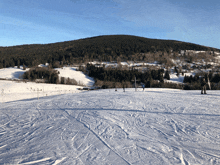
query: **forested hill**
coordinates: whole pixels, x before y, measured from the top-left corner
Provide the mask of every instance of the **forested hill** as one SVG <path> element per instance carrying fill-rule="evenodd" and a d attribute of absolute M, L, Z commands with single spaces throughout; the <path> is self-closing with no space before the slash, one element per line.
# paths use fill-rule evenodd
<path fill-rule="evenodd" d="M 137 54 L 144 53 L 167 52 L 168 54 L 171 50 L 177 52 L 181 50 L 203 50 L 220 51 L 217 49 L 189 43 L 171 40 L 164 40 L 150 39 L 141 37 L 125 35 L 110 35 L 108 36 L 101 36 L 83 39 L 71 41 L 49 44 L 40 44 L 26 45 L 7 47 L 0 47 L 0 68 L 7 67 L 24 64 L 30 67 L 38 64 L 47 62 L 52 63 L 56 61 L 59 61 L 63 63 L 76 63 L 83 62 L 87 60 L 99 60 L 106 61 L 117 60 L 118 56 L 122 60 L 130 60 L 134 59 Z"/>

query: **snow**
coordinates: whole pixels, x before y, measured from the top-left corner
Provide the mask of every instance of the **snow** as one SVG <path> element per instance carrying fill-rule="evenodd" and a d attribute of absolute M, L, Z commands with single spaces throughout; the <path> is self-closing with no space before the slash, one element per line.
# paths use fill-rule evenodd
<path fill-rule="evenodd" d="M 220 56 L 215 57 L 218 59 L 220 59 Z"/>
<path fill-rule="evenodd" d="M 0 69 L 0 78 L 9 79 L 21 79 L 23 74 L 29 69 L 26 70 L 23 70 L 23 69 L 22 65 L 20 68 L 17 68 L 17 66 L 13 67 Z"/>
<path fill-rule="evenodd" d="M 113 90 L 101 90 L 44 97 L 26 100 L 0 103 L 0 164 L 101 164 L 113 164 L 117 165 L 130 164 L 134 165 L 151 164 L 175 165 L 214 164 L 220 164 L 220 127 L 219 122 L 220 114 L 219 110 L 220 104 L 219 99 L 220 95 L 220 91 L 208 91 L 208 95 L 201 95 L 199 91 L 187 91 L 168 89 L 151 89 L 147 88 L 144 92 L 140 88 L 136 93 L 134 89 L 126 89 L 126 93 L 121 88 L 116 92 Z"/>
<path fill-rule="evenodd" d="M 62 77 L 68 78 L 75 79 L 79 84 L 87 86 L 93 86 L 95 82 L 93 78 L 86 76 L 83 72 L 79 71 L 76 71 L 76 67 L 65 67 L 61 68 L 55 68 L 56 71 L 57 69 L 60 73 L 59 75 L 60 79 Z M 10 79 L 8 80 L 15 79 L 22 79 L 22 75 L 28 70 L 30 69 L 28 68 L 25 70 L 24 71 L 22 65 L 19 70 L 16 65 L 15 67 L 6 68 L 0 69 L 0 78 L 5 79 Z M 46 67 L 50 64 L 46 63 L 45 65 L 43 64 L 38 65 L 38 67 Z"/>
<path fill-rule="evenodd" d="M 48 67 L 49 65 L 49 63 L 45 63 L 47 64 L 39 64 L 38 67 Z"/>
<path fill-rule="evenodd" d="M 59 95 L 69 93 L 76 93 L 81 92 L 77 89 L 79 88 L 83 88 L 81 86 L 54 84 L 35 83 L 31 82 L 24 83 L 23 81 L 10 81 L 0 80 L 0 93 L 2 97 L 1 98 L 0 102 L 8 102 L 18 100 L 37 98 L 42 97 L 54 95 Z M 87 86 L 93 86 L 94 82 L 95 81 L 91 78 L 87 76 L 82 72 L 80 71 L 76 71 L 76 68 L 72 67 L 65 67 L 61 68 L 55 68 L 60 72 L 59 77 L 74 78 L 79 84 Z M 0 69 L 0 78 L 10 80 L 18 79 L 17 80 L 21 79 L 22 75 L 29 69 L 23 70 L 22 66 L 19 68 L 16 67 L 12 67 L 8 68 Z M 42 67 L 48 66 L 48 64 L 42 65 L 44 64 L 38 65 Z"/>
<path fill-rule="evenodd" d="M 130 62 L 121 62 L 119 63 L 123 66 L 134 67 L 139 67 L 144 65 L 145 66 L 159 66 L 158 62 L 156 60 L 154 63 L 150 63 L 142 62 L 136 63 L 132 61 L 128 61 Z M 100 66 L 105 65 L 105 67 L 118 67 L 118 63 L 116 62 L 104 62 L 92 61 L 94 62 L 89 62 L 89 64 Z"/>
<path fill-rule="evenodd" d="M 83 88 L 80 86 L 69 85 L 53 84 L 37 83 L 29 82 L 25 83 L 21 81 L 4 81 L 0 80 L 0 90 L 1 98 L 0 102 L 9 102 L 17 100 L 22 100 L 27 99 L 38 98 L 47 96 L 58 95 L 69 93 L 76 93 L 81 92 L 77 89 L 79 88 Z"/>
<path fill-rule="evenodd" d="M 130 164 L 134 165 L 151 164 L 173 164 L 177 165 L 208 164 L 220 164 L 220 127 L 219 122 L 220 114 L 219 110 L 220 104 L 220 91 L 207 91 L 208 95 L 201 95 L 199 91 L 188 91 L 169 89 L 156 89 L 146 88 L 144 92 L 140 88 L 136 93 L 134 89 L 126 89 L 126 92 L 119 88 L 117 92 L 113 89 L 84 92 L 77 90 L 80 86 L 37 83 L 17 81 L 10 81 L 0 80 L 0 164 L 51 164 L 55 165 L 64 164 L 113 164 L 117 165 Z M 93 85 L 94 80 L 86 76 L 81 72 L 72 67 L 56 68 L 60 73 L 60 77 L 73 78 L 88 86 Z M 0 69 L 0 78 L 17 79 L 25 72 L 20 68 L 15 67 L 11 68 Z M 170 74 L 170 78 L 172 82 L 183 82 L 183 75 L 178 77 L 174 74 Z M 185 73 L 192 76 L 195 73 Z"/>
<path fill-rule="evenodd" d="M 183 75 L 180 73 L 178 77 L 176 73 L 171 73 L 170 76 L 170 80 L 166 80 L 165 78 L 165 82 L 174 83 L 183 83 L 184 79 L 184 76 L 192 76 L 190 75 L 194 76 L 196 74 L 194 73 L 184 73 L 184 75 Z"/>
<path fill-rule="evenodd" d="M 165 80 L 165 82 L 176 83 L 183 83 L 184 78 L 185 77 L 181 75 L 177 76 L 176 74 L 170 74 L 170 80 Z"/>
<path fill-rule="evenodd" d="M 58 70 L 60 72 L 59 77 L 63 77 L 67 78 L 69 77 L 70 79 L 74 79 L 80 84 L 82 84 L 86 86 L 93 86 L 95 82 L 93 78 L 90 77 L 85 75 L 85 74 L 80 71 L 76 71 L 76 67 L 64 67 L 62 68 L 55 68 L 55 70 Z"/>

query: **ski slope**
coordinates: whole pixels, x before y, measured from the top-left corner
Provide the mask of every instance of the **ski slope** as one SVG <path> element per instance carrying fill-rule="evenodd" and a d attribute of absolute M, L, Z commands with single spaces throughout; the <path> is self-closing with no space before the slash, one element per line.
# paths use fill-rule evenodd
<path fill-rule="evenodd" d="M 17 66 L 13 67 L 5 68 L 0 69 L 0 78 L 5 79 L 22 79 L 23 74 L 28 70 L 29 70 L 28 68 L 25 70 L 23 70 L 23 66 L 20 66 L 20 68 L 17 68 Z"/>
<path fill-rule="evenodd" d="M 23 81 L 10 81 L 13 80 L 22 80 L 23 75 L 29 68 L 25 70 L 23 70 L 23 66 L 20 66 L 20 68 L 17 68 L 17 66 L 13 67 L 0 69 L 0 79 L 4 79 L 5 80 L 0 80 L 0 102 L 8 102 L 18 100 L 37 98 L 54 95 L 59 95 L 69 93 L 76 93 L 81 92 L 77 89 L 82 88 L 82 86 L 82 85 L 87 86 L 93 86 L 95 82 L 94 79 L 86 75 L 82 72 L 81 71 L 77 71 L 75 67 L 69 67 L 57 68 L 55 69 L 59 71 L 59 78 L 63 77 L 68 78 L 75 79 L 80 86 L 70 85 L 52 84 L 40 83 L 28 82 L 24 83 Z M 44 65 L 40 63 L 39 67 L 45 67 L 49 64 Z"/>
<path fill-rule="evenodd" d="M 95 82 L 96 81 L 92 78 L 86 75 L 81 71 L 77 71 L 76 68 L 78 67 L 64 67 L 60 68 L 55 68 L 55 70 L 59 71 L 59 78 L 63 77 L 67 78 L 74 79 L 76 80 L 78 84 L 86 86 L 93 86 Z M 15 67 L 4 68 L 0 69 L 0 79 L 12 80 L 15 79 L 23 79 L 23 74 L 31 68 L 27 68 L 26 70 L 23 70 L 23 66 L 19 66 L 21 67 L 19 69 L 16 65 Z M 40 67 L 46 67 L 50 64 L 41 64 L 37 66 Z"/>
<path fill-rule="evenodd" d="M 0 110 L 0 164 L 13 164 L 34 165 L 32 164 L 67 165 L 73 164 L 80 165 L 104 164 L 125 165 L 146 165 L 150 164 L 155 165 L 204 165 L 220 164 L 220 100 L 220 91 L 208 91 L 208 95 L 201 95 L 199 91 L 187 91 L 167 89 L 147 89 L 143 92 L 140 88 L 136 93 L 133 89 L 126 89 L 126 92 L 119 88 L 117 92 L 109 90 L 103 90 L 93 91 L 44 97 L 39 99 L 33 99 L 1 103 Z"/>
<path fill-rule="evenodd" d="M 77 67 L 64 67 L 60 68 L 55 68 L 55 70 L 59 71 L 60 74 L 59 75 L 60 79 L 62 77 L 73 79 L 75 79 L 79 85 L 80 84 L 87 86 L 91 86 L 90 87 L 94 85 L 95 81 L 94 79 L 86 75 L 81 71 L 77 71 L 76 68 Z"/>
<path fill-rule="evenodd" d="M 78 93 L 80 92 L 78 89 L 83 87 L 79 86 L 71 85 L 51 84 L 41 83 L 25 82 L 27 83 L 20 81 L 10 81 L 0 80 L 0 102 L 8 102 L 20 100 L 37 98 L 45 97 L 53 95 L 58 95 L 70 93 Z"/>

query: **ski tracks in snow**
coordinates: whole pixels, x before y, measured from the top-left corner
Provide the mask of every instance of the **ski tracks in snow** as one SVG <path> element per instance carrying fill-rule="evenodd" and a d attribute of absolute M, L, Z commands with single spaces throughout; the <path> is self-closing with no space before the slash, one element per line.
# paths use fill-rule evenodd
<path fill-rule="evenodd" d="M 220 130 L 219 123 L 220 113 L 218 110 L 220 106 L 219 99 L 220 95 L 210 95 L 206 97 L 197 94 L 198 91 L 162 90 L 157 90 L 141 91 L 135 92 L 131 90 L 121 91 L 105 90 L 77 93 L 48 98 L 43 100 L 31 100 L 25 103 L 21 101 L 4 104 L 0 111 L 0 164 L 64 164 L 162 164 L 180 164 L 184 165 L 201 164 L 220 164 Z"/>

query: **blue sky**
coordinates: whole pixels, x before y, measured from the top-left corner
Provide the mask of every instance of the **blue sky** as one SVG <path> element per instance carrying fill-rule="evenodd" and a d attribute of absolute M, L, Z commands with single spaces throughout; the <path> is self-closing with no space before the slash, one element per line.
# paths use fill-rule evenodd
<path fill-rule="evenodd" d="M 148 38 L 165 39 L 170 39 L 189 42 L 212 47 L 220 48 L 220 2 L 216 0 L 204 1 L 200 0 L 118 0 L 0 0 L 0 46 L 7 46 L 29 44 L 39 44 L 50 43 L 73 40 L 95 36 L 103 35 L 122 34 L 140 36 Z"/>

